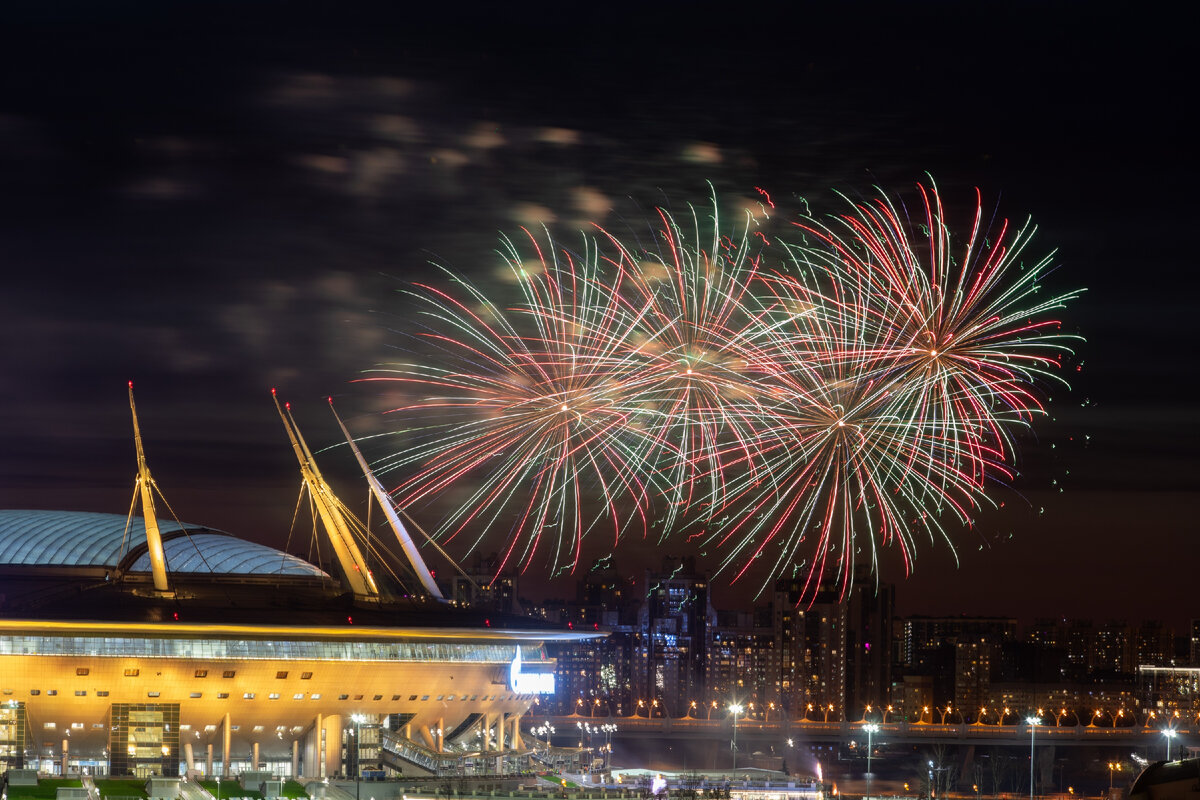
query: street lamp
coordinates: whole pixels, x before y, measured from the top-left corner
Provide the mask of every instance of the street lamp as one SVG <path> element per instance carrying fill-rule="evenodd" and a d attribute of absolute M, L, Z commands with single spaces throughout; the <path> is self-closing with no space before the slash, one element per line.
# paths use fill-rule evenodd
<path fill-rule="evenodd" d="M 872 744 L 872 735 L 879 730 L 879 725 L 874 723 L 869 723 L 862 726 L 867 734 L 867 772 L 866 776 L 867 780 L 867 800 L 870 796 L 871 783 L 873 775 L 871 769 L 871 763 L 873 751 Z"/>
<path fill-rule="evenodd" d="M 1031 782 L 1030 795 L 1031 800 L 1033 800 L 1034 794 L 1034 743 L 1035 739 L 1036 725 L 1040 723 L 1040 718 L 1032 715 L 1027 717 L 1025 721 L 1030 726 L 1031 742 L 1031 749 L 1030 778 Z"/>
<path fill-rule="evenodd" d="M 361 728 L 366 719 L 365 715 L 356 713 L 351 715 L 351 720 L 355 725 L 355 762 L 356 800 L 360 800 L 361 762 Z"/>
<path fill-rule="evenodd" d="M 1114 770 L 1121 770 L 1121 765 L 1116 762 L 1108 762 L 1108 766 L 1110 773 L 1110 777 L 1109 794 L 1111 798 L 1113 790 L 1113 776 Z"/>
<path fill-rule="evenodd" d="M 732 754 L 733 770 L 736 771 L 737 743 L 736 744 L 737 732 L 737 722 L 738 716 L 744 709 L 740 703 L 732 703 L 729 708 L 733 715 L 733 726 L 731 748 Z"/>
<path fill-rule="evenodd" d="M 1177 735 L 1177 731 L 1173 728 L 1165 728 L 1162 733 L 1166 739 L 1166 759 L 1169 763 L 1171 759 L 1171 740 Z"/>

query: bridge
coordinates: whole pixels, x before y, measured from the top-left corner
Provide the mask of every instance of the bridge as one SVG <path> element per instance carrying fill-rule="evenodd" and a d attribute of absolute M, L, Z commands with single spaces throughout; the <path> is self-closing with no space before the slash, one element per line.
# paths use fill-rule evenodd
<path fill-rule="evenodd" d="M 865 723 L 878 726 L 871 734 L 876 742 L 991 745 L 1030 744 L 1030 726 L 1026 723 L 1017 724 L 844 721 L 824 721 L 779 719 L 767 721 L 741 718 L 736 721 L 738 740 L 779 742 L 790 739 L 796 742 L 830 743 L 866 739 Z M 587 733 L 580 726 L 589 725 L 593 728 L 610 722 L 618 726 L 617 736 L 624 740 L 631 738 L 681 738 L 727 740 L 733 735 L 732 717 L 710 720 L 693 718 L 597 717 L 571 716 L 529 717 L 537 722 L 546 721 L 556 729 L 555 738 L 559 741 L 578 735 L 586 739 Z M 1093 725 L 1057 725 L 1052 721 L 1048 724 L 1038 724 L 1034 733 L 1037 743 L 1071 746 L 1114 746 L 1162 749 L 1166 743 L 1163 728 L 1143 725 L 1109 727 Z M 1181 754 L 1188 741 L 1195 742 L 1200 735 L 1200 726 L 1169 728 Z M 603 733 L 593 732 L 592 738 L 602 737 Z"/>

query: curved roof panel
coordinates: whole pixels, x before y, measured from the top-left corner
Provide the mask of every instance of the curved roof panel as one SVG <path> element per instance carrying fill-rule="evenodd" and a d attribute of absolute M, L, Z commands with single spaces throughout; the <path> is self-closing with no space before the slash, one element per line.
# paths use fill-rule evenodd
<path fill-rule="evenodd" d="M 131 555 L 141 553 L 134 561 L 130 571 L 149 571 L 144 522 L 140 517 L 129 520 L 123 515 L 88 512 L 30 510 L 0 510 L 0 566 L 47 566 L 115 568 Z M 297 575 L 325 577 L 325 573 L 306 561 L 266 546 L 244 541 L 224 532 L 197 525 L 159 520 L 169 570 L 183 573 Z"/>
<path fill-rule="evenodd" d="M 163 542 L 168 572 L 252 575 L 297 575 L 317 577 L 327 577 L 322 570 L 296 557 L 269 547 L 242 540 L 225 533 L 206 531 L 176 536 Z M 142 553 L 129 569 L 135 572 L 150 572 L 149 553 Z"/>

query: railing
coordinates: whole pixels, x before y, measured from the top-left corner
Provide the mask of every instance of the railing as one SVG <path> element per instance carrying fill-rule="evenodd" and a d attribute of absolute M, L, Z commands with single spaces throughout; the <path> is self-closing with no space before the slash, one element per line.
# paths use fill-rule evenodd
<path fill-rule="evenodd" d="M 1001 725 L 976 723 L 876 722 L 878 729 L 872 734 L 878 739 L 944 740 L 949 739 L 1005 741 L 1028 741 L 1031 727 L 1026 723 Z M 737 724 L 738 736 L 802 736 L 810 738 L 845 739 L 865 737 L 863 722 L 795 720 L 788 719 L 765 721 L 739 718 Z M 733 728 L 732 718 L 715 719 L 619 717 L 608 718 L 596 717 L 597 722 L 604 720 L 615 722 L 620 728 L 616 736 L 677 735 L 728 736 Z M 1137 742 L 1162 742 L 1162 728 L 1147 726 L 1129 726 L 1107 727 L 1091 725 L 1056 726 L 1052 723 L 1035 726 L 1038 739 L 1046 737 L 1060 743 Z M 539 723 L 545 719 L 569 736 L 575 736 L 573 723 L 587 717 L 538 717 L 532 718 Z M 1177 727 L 1176 736 L 1200 735 L 1200 728 Z"/>

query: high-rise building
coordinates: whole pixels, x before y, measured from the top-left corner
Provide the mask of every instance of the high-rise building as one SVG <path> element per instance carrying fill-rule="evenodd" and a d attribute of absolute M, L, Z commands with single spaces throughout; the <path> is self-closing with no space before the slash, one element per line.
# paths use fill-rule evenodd
<path fill-rule="evenodd" d="M 715 612 L 710 605 L 708 576 L 696 573 L 694 559 L 666 557 L 659 571 L 646 570 L 643 589 L 645 599 L 639 612 L 633 652 L 632 690 L 635 698 L 649 705 L 660 704 L 667 715 L 677 716 L 684 714 L 692 701 L 706 696 L 705 677 L 710 628 L 715 620 Z"/>

